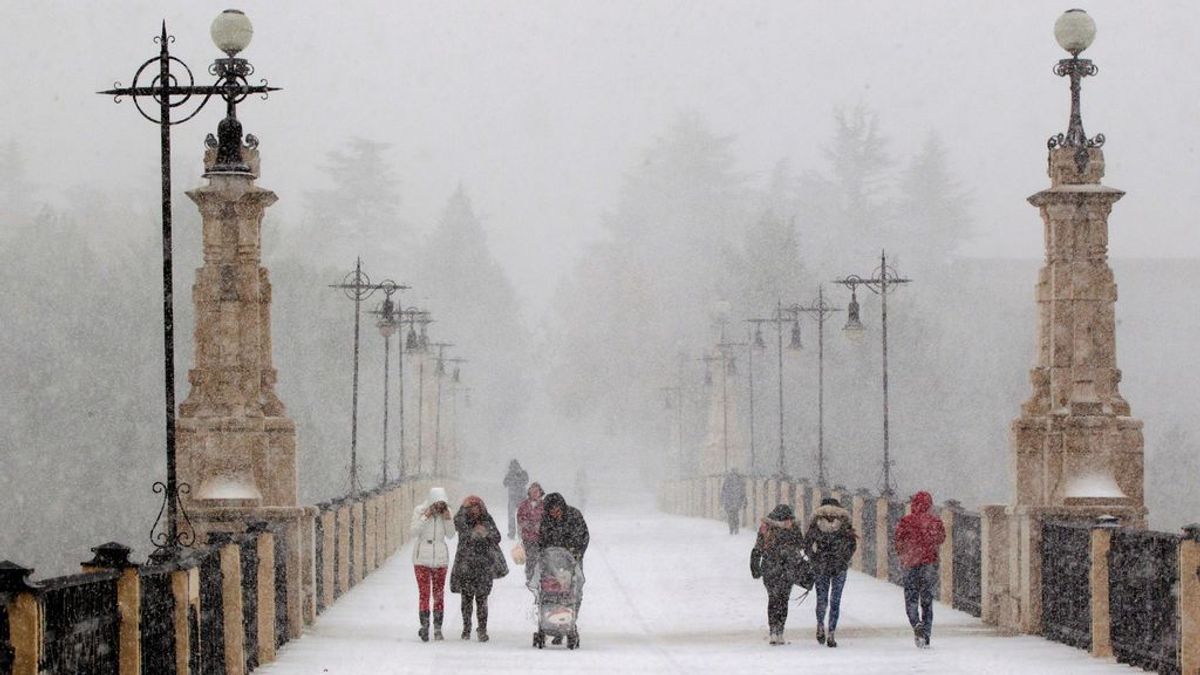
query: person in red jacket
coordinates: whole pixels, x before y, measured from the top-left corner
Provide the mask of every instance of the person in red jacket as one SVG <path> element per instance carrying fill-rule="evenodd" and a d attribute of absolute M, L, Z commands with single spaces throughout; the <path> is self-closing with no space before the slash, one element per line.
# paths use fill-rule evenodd
<path fill-rule="evenodd" d="M 931 512 L 933 501 L 929 492 L 921 491 L 912 496 L 910 513 L 902 518 L 897 526 L 894 537 L 894 545 L 902 566 L 906 569 L 903 582 L 906 611 L 913 630 L 915 643 L 920 649 L 929 647 L 933 616 L 933 591 L 938 578 L 939 549 L 946 536 L 941 518 Z"/>

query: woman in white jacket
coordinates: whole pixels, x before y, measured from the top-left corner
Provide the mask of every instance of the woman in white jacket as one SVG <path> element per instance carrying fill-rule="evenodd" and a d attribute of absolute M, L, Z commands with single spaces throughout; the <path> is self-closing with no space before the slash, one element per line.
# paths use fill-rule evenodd
<path fill-rule="evenodd" d="M 446 491 L 440 487 L 432 487 L 426 502 L 414 509 L 411 531 L 414 539 L 412 556 L 419 593 L 419 613 L 420 627 L 418 635 L 422 641 L 429 641 L 430 615 L 430 593 L 433 593 L 433 636 L 435 640 L 443 640 L 442 627 L 444 612 L 444 588 L 446 575 L 450 562 L 450 555 L 447 540 L 457 535 L 448 506 Z"/>

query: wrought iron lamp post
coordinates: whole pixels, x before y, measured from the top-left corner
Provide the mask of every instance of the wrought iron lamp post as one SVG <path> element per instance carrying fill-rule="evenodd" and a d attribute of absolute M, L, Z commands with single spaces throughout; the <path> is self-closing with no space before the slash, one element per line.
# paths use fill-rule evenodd
<path fill-rule="evenodd" d="M 1048 148 L 1052 150 L 1057 147 L 1072 147 L 1076 149 L 1074 157 L 1079 172 L 1083 173 L 1089 160 L 1088 148 L 1098 148 L 1104 146 L 1105 138 L 1101 133 L 1089 139 L 1084 131 L 1081 114 L 1081 82 L 1083 77 L 1098 75 L 1098 68 L 1090 59 L 1080 59 L 1079 54 L 1088 48 L 1094 39 L 1096 30 L 1095 23 L 1087 13 L 1080 9 L 1070 9 L 1058 18 L 1054 26 L 1055 38 L 1062 48 L 1071 54 L 1072 58 L 1060 60 L 1054 69 L 1056 75 L 1070 77 L 1071 109 L 1067 133 L 1054 135 L 1047 142 Z"/>
<path fill-rule="evenodd" d="M 423 446 L 424 384 L 425 379 L 424 372 L 426 359 L 422 358 L 419 363 L 418 410 L 418 451 L 417 455 L 418 469 L 418 475 L 425 476 L 424 469 Z M 423 354 L 428 355 L 430 348 L 437 349 L 435 360 L 435 378 L 441 374 L 437 370 L 441 365 L 441 361 L 444 349 L 455 346 L 451 343 L 429 343 L 423 324 L 420 340 Z M 436 442 L 435 444 L 435 459 L 436 463 Z M 437 383 L 440 387 L 440 377 Z M 438 397 L 440 398 L 440 388 Z"/>
<path fill-rule="evenodd" d="M 393 287 L 383 288 L 386 297 L 381 304 L 380 309 L 371 312 L 380 317 L 377 323 L 377 327 L 384 340 L 383 411 L 383 419 L 382 442 L 383 448 L 382 471 L 382 484 L 386 485 L 389 481 L 388 450 L 389 415 L 390 338 L 395 334 L 399 325 L 399 310 L 392 300 L 392 296 L 398 289 Z M 403 376 L 402 365 L 400 367 L 401 428 L 403 426 Z M 398 352 L 398 362 L 402 364 L 403 354 L 403 343 Z M 402 432 L 401 437 L 401 452 L 402 464 L 404 451 Z"/>
<path fill-rule="evenodd" d="M 397 320 L 400 325 L 407 323 L 409 328 L 407 335 L 402 338 L 398 355 L 399 405 L 400 422 L 399 426 L 400 436 L 400 453 L 399 474 L 401 479 L 408 478 L 407 461 L 405 390 L 404 383 L 404 352 L 416 354 L 424 350 L 428 342 L 426 327 L 431 321 L 428 311 L 413 307 L 397 309 Z M 420 334 L 416 329 L 417 324 L 421 326 Z"/>
<path fill-rule="evenodd" d="M 721 340 L 717 343 L 717 350 L 715 355 L 707 355 L 697 359 L 706 363 L 705 386 L 713 385 L 711 367 L 713 363 L 720 363 L 722 374 L 722 426 L 723 460 L 724 471 L 729 472 L 729 444 L 728 421 L 728 377 L 736 374 L 736 357 L 730 353 L 730 348 L 739 346 L 743 343 L 729 343 L 724 338 L 724 326 L 722 326 Z"/>
<path fill-rule="evenodd" d="M 236 116 L 236 106 L 251 94 L 266 94 L 279 88 L 268 86 L 266 80 L 252 86 L 248 80 L 255 70 L 248 61 L 237 56 L 249 45 L 254 31 L 249 20 L 240 10 L 224 10 L 212 23 L 210 33 L 215 45 L 228 56 L 214 60 L 208 71 L 216 80 L 210 85 L 197 85 L 191 70 L 182 60 L 170 54 L 169 47 L 175 36 L 168 35 L 164 20 L 159 36 L 153 39 L 160 45 L 159 54 L 143 63 L 136 71 L 130 87 L 115 83 L 114 88 L 97 93 L 113 96 L 115 103 L 128 96 L 143 117 L 160 128 L 160 160 L 163 310 L 165 421 L 167 473 L 165 482 L 154 482 L 153 491 L 164 495 L 164 502 L 150 533 L 156 559 L 165 560 L 194 543 L 195 531 L 179 531 L 180 516 L 187 521 L 179 495 L 190 492 L 190 485 L 178 483 L 176 463 L 172 257 L 171 148 L 171 127 L 194 118 L 215 95 L 226 101 L 226 117 L 219 123 L 216 139 L 210 133 L 204 142 L 217 151 L 217 162 L 205 175 L 246 175 L 251 171 L 242 158 L 243 138 L 241 125 Z M 194 96 L 199 99 L 194 108 L 173 121 L 172 112 L 189 104 Z M 245 138 L 246 147 L 257 148 L 258 140 L 248 133 Z M 141 106 L 144 98 L 152 99 L 158 108 Z M 158 531 L 165 513 L 165 530 Z"/>
<path fill-rule="evenodd" d="M 441 438 L 441 414 L 443 381 L 446 376 L 446 364 L 454 364 L 451 380 L 455 384 L 460 383 L 460 369 L 459 364 L 466 363 L 467 359 L 444 357 L 440 348 L 436 370 L 437 384 L 435 407 L 435 441 L 433 475 L 438 475 L 439 465 L 439 459 L 442 453 Z"/>
<path fill-rule="evenodd" d="M 786 470 L 785 457 L 786 453 L 784 423 L 785 417 L 784 397 L 783 342 L 783 329 L 785 324 L 791 324 L 791 337 L 788 349 L 797 350 L 801 348 L 798 316 L 791 308 L 783 306 L 782 301 L 778 299 L 775 311 L 771 317 L 749 320 L 757 326 L 753 344 L 766 346 L 761 334 L 761 325 L 765 323 L 774 324 L 777 330 L 778 359 L 777 363 L 778 375 L 778 398 L 779 414 L 778 418 L 779 444 L 776 477 L 781 479 L 786 477 Z"/>
<path fill-rule="evenodd" d="M 360 257 L 356 262 L 356 270 L 346 275 L 341 284 L 332 284 L 328 287 L 343 290 L 348 298 L 355 301 L 355 320 L 354 325 L 352 409 L 350 475 L 350 495 L 358 494 L 360 487 L 358 476 L 357 447 L 357 425 L 359 374 L 361 303 L 372 296 L 377 290 L 383 290 L 386 296 L 409 288 L 388 279 L 375 285 L 362 270 Z"/>
<path fill-rule="evenodd" d="M 818 445 L 817 462 L 818 468 L 817 483 L 819 487 L 826 487 L 826 480 L 824 446 L 824 379 L 823 375 L 824 367 L 824 327 L 826 319 L 829 315 L 842 310 L 827 303 L 823 295 L 823 285 L 819 289 L 818 298 L 808 305 L 795 305 L 791 309 L 797 316 L 804 315 L 814 317 L 818 325 Z M 799 344 L 799 333 L 797 325 L 796 336 Z"/>
<path fill-rule="evenodd" d="M 850 288 L 852 295 L 848 310 L 848 320 L 843 330 L 850 340 L 861 340 L 864 329 L 860 319 L 860 311 L 856 295 L 857 286 L 862 286 L 879 295 L 881 300 L 882 389 L 883 397 L 883 484 L 882 496 L 889 497 L 894 494 L 890 471 L 891 467 L 889 426 L 887 310 L 887 297 L 901 285 L 912 282 L 900 276 L 895 269 L 887 264 L 886 252 L 882 251 L 880 259 L 882 264 L 867 278 L 856 275 L 850 275 L 833 282 Z"/>

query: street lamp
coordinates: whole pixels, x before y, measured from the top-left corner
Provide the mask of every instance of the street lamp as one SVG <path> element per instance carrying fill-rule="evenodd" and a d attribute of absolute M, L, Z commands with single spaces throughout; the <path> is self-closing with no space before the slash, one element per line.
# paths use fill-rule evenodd
<path fill-rule="evenodd" d="M 823 438 L 824 401 L 824 380 L 823 376 L 824 354 L 824 327 L 826 319 L 830 314 L 841 311 L 841 308 L 833 307 L 826 302 L 823 295 L 823 286 L 819 286 L 818 298 L 806 306 L 796 305 L 791 308 L 797 316 L 804 315 L 814 317 L 818 325 L 818 470 L 817 483 L 819 487 L 826 487 L 826 481 Z M 854 320 L 858 325 L 857 335 L 861 335 L 862 329 L 861 323 L 858 318 L 857 302 L 854 302 Z M 795 342 L 799 345 L 799 323 L 793 325 Z"/>
<path fill-rule="evenodd" d="M 428 319 L 428 312 L 415 308 L 404 308 L 397 305 L 394 317 L 397 328 L 401 329 L 398 339 L 398 352 L 397 356 L 399 395 L 399 415 L 400 449 L 399 476 L 401 480 L 407 478 L 407 459 L 405 402 L 404 357 L 405 351 L 415 352 L 420 350 L 420 339 L 415 329 L 416 322 L 420 319 Z M 410 327 L 406 337 L 402 329 L 405 322 Z"/>
<path fill-rule="evenodd" d="M 418 407 L 418 442 L 417 453 L 418 475 L 423 476 L 424 463 L 423 456 L 423 434 L 425 365 L 426 357 L 419 360 Z M 439 371 L 443 368 L 440 361 L 444 349 L 455 345 L 451 343 L 430 343 L 425 329 L 429 321 L 425 321 L 422 325 L 419 341 L 421 354 L 428 356 L 430 347 L 438 350 L 438 355 L 435 360 L 435 377 L 441 375 Z"/>
<path fill-rule="evenodd" d="M 851 290 L 852 298 L 848 310 L 848 321 L 844 331 L 851 338 L 862 335 L 864 331 L 860 318 L 856 294 L 857 287 L 862 286 L 881 296 L 882 387 L 883 397 L 883 490 L 880 496 L 891 497 L 894 493 L 890 473 L 891 466 L 889 440 L 888 369 L 887 312 L 887 294 L 894 292 L 899 285 L 910 283 L 910 279 L 900 277 L 894 268 L 887 264 L 886 251 L 881 251 L 881 265 L 866 279 L 857 275 L 850 275 L 833 282 L 847 287 Z"/>
<path fill-rule="evenodd" d="M 255 71 L 249 62 L 235 56 L 248 46 L 253 30 L 248 18 L 238 10 L 226 10 L 213 21 L 210 32 L 217 46 L 228 57 L 215 59 L 208 72 L 216 78 L 211 85 L 196 85 L 191 69 L 181 60 L 169 54 L 169 43 L 175 41 L 162 22 L 160 35 L 153 39 L 160 45 L 159 55 L 146 61 L 135 72 L 131 86 L 123 87 L 118 81 L 112 89 L 97 93 L 112 96 L 118 104 L 124 96 L 129 96 L 140 114 L 160 129 L 160 171 L 162 251 L 165 420 L 167 469 L 166 482 L 154 482 L 153 492 L 163 494 L 164 503 L 151 530 L 151 541 L 156 548 L 154 555 L 159 560 L 170 559 L 180 548 L 194 545 L 195 536 L 179 496 L 190 492 L 190 485 L 178 483 L 176 467 L 172 257 L 171 148 L 171 127 L 190 120 L 216 95 L 227 101 L 227 116 L 218 126 L 219 142 L 209 134 L 206 144 L 217 149 L 217 162 L 205 175 L 249 174 L 249 169 L 241 159 L 242 129 L 236 118 L 236 105 L 251 94 L 266 94 L 279 88 L 267 86 L 266 79 L 258 85 L 250 85 L 247 78 Z M 202 97 L 193 109 L 173 122 L 172 110 L 187 104 L 193 96 Z M 142 98 L 149 98 L 157 103 L 158 111 L 142 108 Z M 246 147 L 257 148 L 258 141 L 253 135 L 245 135 Z M 189 530 L 180 533 L 178 526 L 181 515 Z M 172 63 L 184 70 L 179 76 L 172 72 Z M 165 532 L 159 530 L 164 512 L 166 516 Z M 150 77 L 149 67 L 157 64 L 157 73 Z M 143 74 L 150 80 L 143 83 Z"/>
<path fill-rule="evenodd" d="M 798 316 L 790 307 L 784 307 L 781 300 L 777 300 L 777 307 L 771 317 L 750 319 L 756 326 L 755 344 L 765 344 L 761 335 L 761 324 L 770 323 L 775 325 L 777 333 L 778 359 L 777 364 L 778 372 L 779 442 L 778 459 L 776 477 L 781 479 L 786 477 L 785 466 L 784 399 L 783 374 L 783 328 L 785 324 L 791 324 L 791 338 L 789 342 L 789 349 L 794 350 L 800 349 L 801 345 Z"/>
<path fill-rule="evenodd" d="M 732 348 L 745 345 L 742 343 L 726 342 L 724 332 L 724 322 L 721 321 L 721 337 L 716 345 L 717 349 L 715 355 L 707 355 L 699 358 L 706 364 L 705 381 L 706 386 L 712 386 L 712 363 L 720 363 L 722 387 L 722 431 L 724 472 L 729 472 L 728 397 L 728 379 L 730 375 L 736 375 L 736 357 L 731 354 Z"/>
<path fill-rule="evenodd" d="M 357 421 L 359 378 L 360 331 L 361 315 L 361 303 L 372 296 L 377 290 L 384 290 L 386 297 L 399 290 L 409 289 L 388 279 L 375 285 L 362 270 L 359 257 L 354 271 L 347 274 L 342 283 L 329 285 L 329 287 L 343 290 L 348 298 L 355 301 L 355 314 L 353 352 L 353 378 L 350 476 L 350 495 L 356 495 L 359 491 L 359 483 L 357 469 Z"/>
<path fill-rule="evenodd" d="M 1057 147 L 1076 147 L 1074 158 L 1079 172 L 1083 173 L 1089 160 L 1089 148 L 1101 148 L 1105 141 L 1104 134 L 1098 134 L 1090 140 L 1084 132 L 1081 115 L 1081 82 L 1083 77 L 1096 75 L 1099 69 L 1088 59 L 1080 59 L 1079 54 L 1090 46 L 1095 37 L 1096 27 L 1091 17 L 1082 9 L 1071 9 L 1060 16 L 1054 26 L 1055 37 L 1060 46 L 1073 57 L 1060 60 L 1054 69 L 1056 75 L 1070 77 L 1071 109 L 1067 133 L 1053 135 L 1046 144 L 1051 151 Z"/>
<path fill-rule="evenodd" d="M 467 359 L 457 358 L 448 358 L 443 356 L 443 348 L 439 348 L 438 359 L 436 371 L 437 383 L 435 410 L 435 441 L 433 475 L 438 475 L 439 459 L 442 453 L 441 440 L 441 422 L 442 384 L 446 374 L 446 363 L 454 364 L 451 379 L 454 384 L 460 383 L 460 371 L 459 364 L 466 363 Z"/>
<path fill-rule="evenodd" d="M 398 289 L 393 286 L 383 288 L 385 297 L 379 309 L 371 312 L 380 317 L 377 323 L 377 327 L 384 340 L 384 359 L 383 426 L 382 441 L 383 445 L 382 476 L 382 484 L 386 485 L 388 481 L 389 384 L 390 364 L 390 337 L 396 333 L 399 324 L 397 308 L 391 297 Z M 403 376 L 402 367 L 403 345 L 400 345 L 398 356 L 400 367 L 401 426 L 403 426 Z M 401 456 L 403 459 L 403 433 L 401 439 Z"/>

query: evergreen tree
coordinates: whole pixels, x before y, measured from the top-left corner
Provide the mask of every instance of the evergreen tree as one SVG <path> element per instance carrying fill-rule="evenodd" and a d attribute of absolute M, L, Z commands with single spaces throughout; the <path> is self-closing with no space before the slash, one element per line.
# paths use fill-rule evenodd
<path fill-rule="evenodd" d="M 327 153 L 327 162 L 323 168 L 331 184 L 329 188 L 312 190 L 305 194 L 306 213 L 299 237 L 284 237 L 294 253 L 310 255 L 317 249 L 324 254 L 323 262 L 351 264 L 356 256 L 362 255 L 367 263 L 395 265 L 398 260 L 402 264 L 410 261 L 409 248 L 413 240 L 411 229 L 401 218 L 398 180 L 386 154 L 390 145 L 360 137 L 348 140 L 347 149 L 336 149 Z"/>

